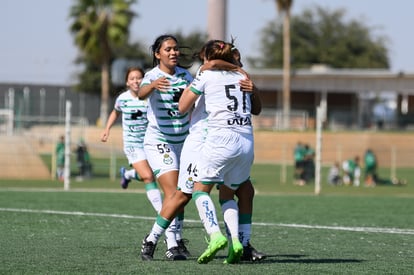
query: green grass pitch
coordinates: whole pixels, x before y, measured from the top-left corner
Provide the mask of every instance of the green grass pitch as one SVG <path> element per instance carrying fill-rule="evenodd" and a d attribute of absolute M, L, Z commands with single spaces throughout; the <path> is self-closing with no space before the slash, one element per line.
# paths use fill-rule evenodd
<path fill-rule="evenodd" d="M 414 188 L 410 181 L 411 172 L 403 170 L 397 172 L 409 180 L 408 186 L 379 186 L 374 188 L 338 186 L 332 187 L 323 182 L 321 195 L 313 195 L 313 186 L 298 187 L 288 183 L 280 183 L 279 176 L 280 167 L 268 165 L 255 165 L 251 173 L 257 192 L 254 203 L 252 244 L 269 256 L 260 263 L 243 263 L 235 265 L 223 265 L 226 251 L 220 251 L 215 259 L 207 265 L 197 264 L 196 259 L 206 247 L 204 232 L 192 201 L 187 205 L 184 237 L 189 240 L 188 247 L 193 256 L 187 261 L 171 262 L 164 259 L 165 245 L 161 242 L 157 245 L 154 262 L 141 262 L 139 251 L 142 239 L 149 231 L 155 219 L 155 214 L 145 196 L 141 183 L 133 182 L 128 190 L 121 190 L 118 183 L 102 178 L 81 182 L 71 182 L 71 191 L 63 191 L 63 184 L 55 181 L 22 181 L 0 180 L 0 274 L 206 274 L 412 274 L 414 267 Z M 215 190 L 211 196 L 217 203 L 217 194 Z"/>

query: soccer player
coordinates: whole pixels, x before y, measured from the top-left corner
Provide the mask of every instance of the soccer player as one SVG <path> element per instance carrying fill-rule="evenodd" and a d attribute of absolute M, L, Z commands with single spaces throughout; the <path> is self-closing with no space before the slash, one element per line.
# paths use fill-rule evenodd
<path fill-rule="evenodd" d="M 173 195 L 177 187 L 180 155 L 184 141 L 188 133 L 189 125 L 189 113 L 181 114 L 178 110 L 178 102 L 182 92 L 191 82 L 193 78 L 187 70 L 179 65 L 180 52 L 177 39 L 171 35 L 162 35 L 157 37 L 151 48 L 153 56 L 153 60 L 154 68 L 149 71 L 145 74 L 138 93 L 139 99 L 148 99 L 148 125 L 144 140 L 144 148 L 148 158 L 148 161 L 164 192 L 164 200 Z M 167 245 L 166 258 L 172 260 L 185 260 L 189 254 L 182 238 L 182 229 L 184 217 L 184 206 L 178 212 L 176 217 L 165 232 Z"/>
<path fill-rule="evenodd" d="M 207 263 L 212 260 L 218 250 L 224 248 L 227 244 L 227 239 L 221 232 L 219 227 L 214 204 L 209 195 L 211 190 L 215 184 L 221 185 L 219 195 L 225 222 L 229 231 L 231 238 L 229 253 L 225 263 L 235 263 L 239 261 L 244 249 L 238 237 L 239 218 L 237 204 L 233 197 L 239 186 L 249 178 L 251 166 L 254 158 L 253 145 L 253 136 L 251 120 L 251 101 L 249 96 L 241 90 L 239 82 L 246 77 L 238 72 L 218 70 L 207 70 L 198 75 L 189 89 L 185 90 L 181 99 L 179 107 L 180 112 L 186 112 L 191 108 L 200 95 L 204 96 L 206 110 L 208 114 L 207 121 L 208 133 L 205 138 L 198 163 L 198 180 L 194 182 L 193 195 L 199 214 L 205 229 L 210 236 L 210 243 L 207 249 L 198 259 L 198 263 Z M 221 59 L 231 63 L 234 59 L 231 44 L 216 40 L 207 42 L 205 49 L 205 60 Z"/>
<path fill-rule="evenodd" d="M 149 236 L 144 239 L 143 243 L 142 256 L 143 260 L 151 260 L 153 257 L 153 253 L 159 237 L 173 217 L 176 210 L 182 205 L 186 205 L 191 198 L 193 183 L 197 178 L 197 163 L 198 159 L 193 156 L 198 154 L 205 138 L 206 132 L 206 120 L 207 114 L 205 110 L 204 97 L 199 97 L 191 114 L 191 122 L 190 133 L 186 138 L 181 156 L 180 163 L 179 181 L 178 185 L 179 189 L 172 200 L 164 200 L 163 209 L 157 219 Z M 249 243 L 251 227 L 252 202 L 254 194 L 254 190 L 249 179 L 242 185 L 241 192 L 237 194 L 242 213 L 241 222 L 241 234 L 244 246 L 243 253 L 243 260 L 247 260 L 254 261 L 266 258 L 264 254 L 254 249 Z M 212 60 L 209 62 L 205 62 L 201 70 L 216 68 L 220 68 L 228 70 L 238 70 L 239 68 L 233 64 L 230 64 L 221 60 Z M 247 78 L 240 81 L 241 88 L 251 92 L 255 89 L 251 80 Z M 260 113 L 261 108 L 260 97 L 251 95 L 254 102 L 255 115 Z M 204 54 L 203 49 L 200 53 L 200 58 L 203 59 Z M 240 55 L 238 55 L 235 59 L 239 60 Z M 233 53 L 237 51 L 233 46 Z"/>
<path fill-rule="evenodd" d="M 265 254 L 255 249 L 250 243 L 253 207 L 253 202 L 255 190 L 249 178 L 239 186 L 235 193 L 238 199 L 239 215 L 239 239 L 243 246 L 243 254 L 240 260 L 247 261 L 260 261 L 266 258 Z M 252 107 L 250 112 L 254 115 L 259 115 L 262 108 L 261 102 L 258 90 L 245 71 L 238 69 L 243 67 L 241 60 L 241 55 L 238 49 L 234 45 L 234 41 L 232 41 L 232 51 L 235 63 L 239 68 L 236 69 L 246 75 L 245 79 L 240 80 L 240 86 L 242 91 L 251 93 L 250 96 Z M 237 70 L 233 67 L 226 67 L 221 60 L 211 60 L 206 62 L 211 64 L 213 68 L 221 67 L 230 70 Z M 205 118 L 207 114 L 205 110 L 204 104 L 197 104 L 195 109 L 202 107 Z M 193 156 L 190 165 L 194 166 L 197 160 Z M 195 177 L 188 172 L 183 176 Z M 204 53 L 202 49 L 200 56 L 203 60 Z M 180 177 L 181 175 L 181 171 L 187 171 L 189 170 L 180 168 Z M 182 156 L 181 162 L 184 166 L 185 162 Z M 226 224 L 226 230 L 228 237 L 229 235 Z M 230 246 L 229 253 L 233 253 Z M 220 203 L 224 203 L 221 200 Z"/>
<path fill-rule="evenodd" d="M 266 258 L 265 254 L 255 249 L 250 243 L 253 207 L 253 200 L 255 191 L 250 179 L 241 184 L 235 193 L 238 199 L 239 215 L 239 238 L 243 246 L 243 253 L 240 260 L 247 261 L 260 261 Z M 254 115 L 260 115 L 262 108 L 262 106 L 258 90 L 250 78 L 246 78 L 240 81 L 240 85 L 243 91 L 252 93 L 250 96 L 252 106 L 251 113 Z M 240 68 L 244 67 L 241 61 L 241 53 L 234 45 L 234 41 L 232 41 L 232 52 L 236 63 Z M 231 253 L 231 248 L 228 252 Z"/>
<path fill-rule="evenodd" d="M 109 117 L 104 131 L 101 136 L 101 141 L 106 142 L 109 137 L 111 128 L 121 114 L 122 116 L 123 144 L 123 149 L 129 163 L 134 168 L 125 173 L 125 168 L 121 167 L 121 184 L 122 188 L 126 189 L 131 179 L 136 179 L 144 182 L 147 197 L 153 207 L 157 213 L 161 210 L 162 200 L 161 194 L 158 188 L 152 171 L 147 161 L 143 146 L 143 142 L 146 129 L 148 123 L 147 118 L 147 102 L 138 98 L 138 90 L 144 74 L 143 69 L 136 67 L 132 67 L 127 70 L 125 79 L 127 90 L 119 95 L 116 99 L 113 110 Z"/>
<path fill-rule="evenodd" d="M 194 183 L 191 179 L 181 185 L 182 181 L 179 182 L 181 190 L 176 192 L 173 200 L 165 200 L 161 212 L 156 221 L 151 232 L 143 241 L 143 246 L 141 255 L 144 260 L 152 260 L 154 249 L 159 237 L 171 221 L 176 213 L 177 208 L 185 205 L 191 198 L 192 192 L 201 218 L 204 222 L 205 227 L 210 236 L 211 241 L 208 248 L 198 259 L 198 263 L 207 263 L 213 259 L 217 251 L 223 248 L 227 245 L 227 239 L 220 231 L 214 207 L 208 193 L 217 182 L 212 180 L 207 186 L 198 181 Z M 237 206 L 233 200 L 234 203 L 226 203 L 222 206 L 226 208 L 224 211 L 225 219 L 230 230 L 232 239 L 232 252 L 226 262 L 229 263 L 234 263 L 239 260 L 243 251 L 243 247 L 238 238 L 238 215 L 226 214 L 233 213 Z M 252 140 L 247 139 L 245 148 L 248 152 L 237 158 L 248 165 L 247 173 L 249 173 L 251 164 L 249 160 L 253 158 L 252 147 Z M 232 83 L 237 80 L 235 84 L 239 86 L 239 81 L 246 76 L 239 73 L 231 72 L 226 71 L 226 76 L 237 76 L 229 79 Z M 185 114 L 193 105 L 199 96 L 195 96 L 185 103 L 186 107 L 182 108 L 180 99 L 180 112 Z M 212 148 L 204 150 L 209 139 L 208 138 L 212 130 L 218 130 L 218 128 L 212 128 L 207 124 L 208 134 L 202 144 L 201 152 L 205 153 Z M 238 88 L 239 97 L 243 97 L 244 103 L 243 107 L 247 108 L 247 112 L 250 113 L 250 100 Z M 231 57 L 225 61 L 234 62 L 231 51 L 232 46 L 219 40 L 218 45 L 226 48 Z M 193 166 L 193 170 L 189 167 L 196 177 L 198 172 L 202 175 L 208 177 L 207 169 L 198 169 Z M 202 166 L 210 162 L 210 156 L 201 154 L 200 162 Z M 251 131 L 251 121 L 248 113 L 245 121 L 249 126 Z M 208 220 L 203 210 L 205 205 L 208 209 Z M 197 112 L 192 111 L 192 119 L 197 117 Z M 183 93 L 193 93 L 187 88 Z M 207 220 L 211 221 L 211 226 L 207 226 Z M 243 173 L 235 173 L 239 176 L 244 177 Z M 234 100 L 240 100 L 235 97 L 228 96 Z M 221 184 L 225 175 L 224 173 L 222 179 L 218 180 Z M 201 131 L 205 126 L 201 123 Z M 225 71 L 215 71 L 220 74 Z M 202 137 L 202 133 L 198 131 L 199 136 Z M 243 182 L 248 178 L 248 174 L 245 179 L 239 183 Z M 211 46 L 216 42 L 212 41 L 213 44 L 206 44 Z M 226 99 L 225 92 L 222 96 Z M 208 97 L 200 97 L 200 101 L 204 98 Z M 209 123 L 211 117 L 207 117 Z M 245 166 L 242 172 L 246 172 Z M 239 181 L 239 179 L 232 179 L 228 179 Z M 208 145 L 214 145 L 214 142 Z M 225 200 L 228 197 L 223 196 Z M 192 85 L 198 81 L 194 81 Z M 195 129 L 192 126 L 191 130 Z"/>

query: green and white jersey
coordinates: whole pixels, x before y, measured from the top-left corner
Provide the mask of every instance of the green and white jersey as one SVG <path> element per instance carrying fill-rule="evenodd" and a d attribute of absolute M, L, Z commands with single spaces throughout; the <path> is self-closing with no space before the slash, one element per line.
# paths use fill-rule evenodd
<path fill-rule="evenodd" d="M 180 114 L 178 110 L 178 101 L 183 91 L 191 82 L 193 78 L 188 71 L 180 67 L 176 67 L 175 74 L 173 75 L 168 74 L 160 70 L 158 66 L 146 73 L 141 83 L 141 87 L 147 85 L 161 77 L 166 77 L 170 83 L 169 91 L 164 91 L 154 90 L 148 98 L 148 126 L 145 139 L 152 143 L 156 140 L 162 142 L 172 144 L 178 144 L 183 143 L 188 133 L 189 127 L 189 114 Z"/>
<path fill-rule="evenodd" d="M 146 130 L 148 122 L 147 117 L 147 112 L 148 106 L 146 100 L 141 100 L 137 97 L 134 97 L 129 90 L 124 92 L 118 96 L 115 102 L 114 109 L 119 112 L 122 112 L 122 120 L 123 138 L 124 146 L 131 145 L 138 146 L 139 148 L 143 148 L 143 143 Z"/>
<path fill-rule="evenodd" d="M 306 150 L 303 146 L 299 145 L 297 145 L 294 150 L 294 157 L 295 161 L 301 161 L 305 159 L 306 151 Z"/>
<path fill-rule="evenodd" d="M 241 73 L 228 71 L 208 70 L 198 75 L 197 76 L 192 83 L 190 88 L 192 92 L 200 95 L 204 95 L 205 105 L 206 111 L 208 115 L 207 122 L 207 127 L 208 131 L 215 128 L 233 130 L 231 131 L 242 133 L 252 134 L 251 109 L 251 101 L 248 93 L 241 91 L 239 80 L 246 78 Z"/>
<path fill-rule="evenodd" d="M 376 167 L 376 158 L 374 154 L 375 153 L 369 152 L 368 151 L 365 155 L 364 159 L 365 163 L 365 167 L 368 168 L 372 169 Z"/>

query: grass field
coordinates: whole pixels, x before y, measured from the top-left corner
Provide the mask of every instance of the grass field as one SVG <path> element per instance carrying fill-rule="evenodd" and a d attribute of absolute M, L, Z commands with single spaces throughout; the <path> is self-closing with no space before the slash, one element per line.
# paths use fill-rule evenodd
<path fill-rule="evenodd" d="M 414 269 L 414 193 L 412 172 L 404 169 L 398 170 L 398 175 L 403 175 L 409 182 L 407 186 L 378 186 L 374 188 L 323 185 L 321 195 L 313 195 L 313 186 L 296 187 L 290 183 L 279 183 L 281 167 L 273 165 L 255 165 L 252 172 L 253 181 L 258 192 L 255 198 L 252 244 L 269 255 L 260 263 L 244 263 L 228 266 L 222 264 L 227 251 L 219 252 L 216 259 L 206 265 L 197 264 L 196 259 L 206 247 L 203 230 L 192 201 L 186 207 L 186 221 L 184 235 L 189 241 L 188 247 L 193 256 L 188 261 L 171 262 L 164 259 L 165 245 L 161 242 L 156 249 L 154 262 L 142 262 L 139 253 L 141 239 L 150 231 L 155 215 L 147 200 L 140 183 L 133 183 L 128 190 L 121 190 L 118 183 L 100 177 L 82 182 L 71 181 L 71 191 L 63 191 L 62 183 L 50 181 L 22 181 L 0 180 L 0 274 L 227 274 L 412 274 Z M 212 197 L 217 201 L 217 195 L 215 190 Z M 291 174 L 290 166 L 287 174 Z"/>

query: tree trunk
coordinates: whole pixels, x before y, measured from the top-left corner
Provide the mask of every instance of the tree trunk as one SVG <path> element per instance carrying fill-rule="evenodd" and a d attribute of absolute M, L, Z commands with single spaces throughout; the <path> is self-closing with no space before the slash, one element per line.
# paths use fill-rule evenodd
<path fill-rule="evenodd" d="M 290 83 L 291 79 L 290 74 L 291 69 L 290 66 L 290 14 L 290 8 L 285 9 L 285 14 L 283 22 L 283 127 L 285 130 L 290 128 Z"/>
<path fill-rule="evenodd" d="M 108 117 L 108 111 L 110 83 L 109 61 L 105 61 L 102 63 L 101 76 L 101 98 L 100 115 L 100 119 L 99 126 L 105 127 Z"/>

